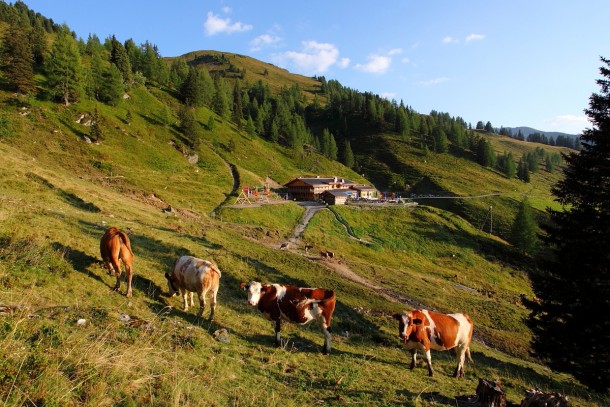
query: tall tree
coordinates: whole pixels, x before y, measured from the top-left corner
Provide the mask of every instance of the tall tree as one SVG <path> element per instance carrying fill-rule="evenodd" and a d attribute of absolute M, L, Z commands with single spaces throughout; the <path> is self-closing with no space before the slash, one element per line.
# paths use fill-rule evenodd
<path fill-rule="evenodd" d="M 548 360 L 552 367 L 572 374 L 582 382 L 599 391 L 609 391 L 610 385 L 610 114 L 610 60 L 601 58 L 604 65 L 600 69 L 602 79 L 596 80 L 602 92 L 592 94 L 585 112 L 594 126 L 585 130 L 581 135 L 582 149 L 580 153 L 571 153 L 565 156 L 564 178 L 551 189 L 564 210 L 548 210 L 551 219 L 547 241 L 554 254 L 554 261 L 547 266 L 544 274 L 535 277 L 534 286 L 541 303 L 541 312 L 530 320 L 534 323 L 534 348 L 538 355 Z"/>
<path fill-rule="evenodd" d="M 131 86 L 133 77 L 132 76 L 132 69 L 130 60 L 126 50 L 124 46 L 118 41 L 114 35 L 113 35 L 110 41 L 111 50 L 110 51 L 111 56 L 110 61 L 115 64 L 121 73 L 123 77 L 123 81 L 127 87 Z"/>
<path fill-rule="evenodd" d="M 353 168 L 355 163 L 354 155 L 352 150 L 351 145 L 349 140 L 345 140 L 343 154 L 342 161 L 344 165 L 350 168 Z"/>
<path fill-rule="evenodd" d="M 125 91 L 123 81 L 123 77 L 116 65 L 112 64 L 103 72 L 103 81 L 99 90 L 99 95 L 98 100 L 113 106 L 116 106 L 120 101 Z"/>
<path fill-rule="evenodd" d="M 532 210 L 526 197 L 521 203 L 520 207 L 511 227 L 511 242 L 522 254 L 533 255 L 535 254 L 538 246 L 537 227 L 532 211 Z"/>
<path fill-rule="evenodd" d="M 225 119 L 230 115 L 231 110 L 225 82 L 219 75 L 214 82 L 215 90 L 212 102 L 212 110 L 216 113 L 221 117 Z"/>
<path fill-rule="evenodd" d="M 77 42 L 70 34 L 67 28 L 58 33 L 53 45 L 49 56 L 45 61 L 45 68 L 49 85 L 51 92 L 67 106 L 79 98 L 81 90 L 81 79 L 83 72 L 80 55 Z"/>
<path fill-rule="evenodd" d="M 101 120 L 97 106 L 94 109 L 93 115 L 90 128 L 90 136 L 93 141 L 97 143 L 103 138 L 103 134 L 101 126 Z"/>
<path fill-rule="evenodd" d="M 12 89 L 18 92 L 25 93 L 33 91 L 35 87 L 33 67 L 34 57 L 27 33 L 27 27 L 12 24 L 4 36 L 4 41 L 2 49 L 2 59 L 7 80 Z"/>

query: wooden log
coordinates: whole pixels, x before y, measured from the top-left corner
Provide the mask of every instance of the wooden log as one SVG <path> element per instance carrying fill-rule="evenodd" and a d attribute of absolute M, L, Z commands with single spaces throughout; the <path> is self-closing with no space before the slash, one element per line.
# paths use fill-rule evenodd
<path fill-rule="evenodd" d="M 554 392 L 547 393 L 543 392 L 536 388 L 526 391 L 526 396 L 521 402 L 520 407 L 568 407 L 569 405 L 568 397 L 560 393 Z"/>

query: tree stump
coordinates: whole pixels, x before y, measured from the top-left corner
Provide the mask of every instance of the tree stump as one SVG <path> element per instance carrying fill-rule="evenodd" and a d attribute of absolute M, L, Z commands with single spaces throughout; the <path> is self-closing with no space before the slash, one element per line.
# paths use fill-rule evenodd
<path fill-rule="evenodd" d="M 520 407 L 568 407 L 569 405 L 568 397 L 560 393 L 555 392 L 547 393 L 543 392 L 536 388 L 526 391 L 526 396 L 521 402 Z"/>
<path fill-rule="evenodd" d="M 458 404 L 467 406 L 468 407 L 507 407 L 505 392 L 501 388 L 499 382 L 479 378 L 479 383 L 476 390 L 476 395 L 472 396 L 460 396 L 456 397 Z"/>

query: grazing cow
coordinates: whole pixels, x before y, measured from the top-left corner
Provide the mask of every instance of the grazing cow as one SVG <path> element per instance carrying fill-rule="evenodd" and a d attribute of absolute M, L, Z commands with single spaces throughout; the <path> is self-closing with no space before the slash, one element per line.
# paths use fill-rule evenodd
<path fill-rule="evenodd" d="M 176 262 L 171 275 L 167 273 L 164 274 L 168 282 L 169 296 L 172 297 L 180 293 L 183 297 L 184 311 L 188 310 L 187 294 L 190 292 L 190 298 L 191 306 L 194 306 L 193 299 L 193 293 L 196 292 L 198 296 L 200 307 L 197 318 L 201 317 L 206 304 L 205 297 L 208 291 L 212 290 L 211 310 L 209 320 L 213 320 L 216 306 L 217 293 L 219 289 L 219 281 L 221 277 L 221 273 L 216 263 L 212 261 L 203 260 L 190 256 L 182 256 Z"/>
<path fill-rule="evenodd" d="M 287 242 L 280 244 L 280 250 L 285 250 L 289 248 L 289 243 Z"/>
<path fill-rule="evenodd" d="M 394 316 L 399 322 L 399 335 L 412 355 L 411 370 L 415 367 L 417 349 L 421 350 L 425 355 L 428 368 L 429 376 L 433 376 L 433 370 L 431 364 L 431 358 L 430 349 L 439 350 L 448 350 L 455 347 L 457 366 L 453 377 L 460 377 L 464 375 L 464 365 L 465 355 L 471 363 L 472 361 L 469 348 L 473 330 L 473 324 L 469 316 L 465 314 L 441 314 L 425 310 L 416 310 L 409 312 L 403 312 Z"/>
<path fill-rule="evenodd" d="M 313 248 L 313 246 L 311 245 L 306 245 L 305 244 L 304 249 L 307 254 L 309 250 Z"/>
<path fill-rule="evenodd" d="M 133 273 L 132 264 L 134 256 L 131 248 L 130 241 L 127 235 L 115 227 L 110 227 L 101 238 L 100 245 L 100 251 L 103 262 L 108 271 L 109 275 L 115 274 L 116 278 L 116 284 L 113 290 L 118 292 L 120 285 L 120 279 L 121 271 L 119 259 L 123 262 L 125 268 L 127 287 L 126 297 L 132 297 L 132 279 Z"/>
<path fill-rule="evenodd" d="M 299 324 L 305 324 L 317 319 L 325 336 L 323 351 L 324 355 L 330 353 L 331 347 L 331 319 L 335 307 L 336 297 L 334 291 L 321 288 L 300 288 L 295 286 L 275 284 L 263 285 L 259 282 L 253 281 L 249 283 L 242 282 L 240 287 L 248 292 L 248 304 L 257 307 L 266 317 L 275 322 L 275 346 L 281 346 L 280 330 L 282 318 Z"/>
<path fill-rule="evenodd" d="M 334 258 L 334 253 L 330 251 L 321 251 L 321 255 L 325 258 L 327 259 L 331 259 Z"/>

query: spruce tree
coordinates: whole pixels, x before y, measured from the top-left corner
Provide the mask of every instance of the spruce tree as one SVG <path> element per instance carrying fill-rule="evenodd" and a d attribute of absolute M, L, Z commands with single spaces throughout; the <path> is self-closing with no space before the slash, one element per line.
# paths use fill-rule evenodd
<path fill-rule="evenodd" d="M 547 242 L 555 258 L 545 268 L 545 273 L 534 276 L 534 287 L 538 297 L 542 299 L 540 313 L 530 318 L 534 328 L 533 346 L 538 355 L 548 361 L 553 368 L 573 374 L 578 380 L 599 391 L 607 392 L 610 388 L 610 119 L 610 60 L 601 58 L 604 65 L 599 69 L 603 78 L 596 81 L 602 90 L 589 98 L 589 107 L 584 111 L 594 126 L 585 130 L 581 135 L 582 151 L 565 155 L 564 178 L 551 189 L 564 210 L 548 210 L 551 219 Z"/>
<path fill-rule="evenodd" d="M 93 141 L 97 143 L 103 138 L 103 133 L 101 127 L 99 111 L 98 111 L 97 107 L 95 107 L 91 123 L 90 130 L 90 136 L 92 140 Z"/>
<path fill-rule="evenodd" d="M 27 34 L 27 27 L 20 26 L 12 24 L 4 36 L 4 41 L 2 51 L 2 60 L 4 63 L 5 76 L 11 88 L 17 92 L 24 93 L 29 93 L 35 89 L 34 75 L 33 66 L 34 58 L 31 46 Z"/>
<path fill-rule="evenodd" d="M 532 210 L 526 197 L 521 203 L 519 210 L 513 222 L 511 229 L 511 243 L 523 254 L 531 255 L 535 254 L 538 246 L 537 227 L 532 211 Z"/>
<path fill-rule="evenodd" d="M 355 163 L 354 155 L 352 149 L 351 150 L 351 145 L 349 140 L 346 140 L 344 146 L 343 154 L 343 158 L 342 160 L 344 165 L 350 168 L 353 168 Z"/>
<path fill-rule="evenodd" d="M 113 35 L 110 41 L 111 49 L 111 56 L 110 61 L 115 64 L 121 73 L 123 77 L 123 81 L 126 86 L 130 87 L 133 79 L 132 74 L 132 69 L 130 60 L 126 50 L 124 46 L 118 41 L 114 35 Z"/>
<path fill-rule="evenodd" d="M 53 95 L 62 101 L 67 106 L 79 98 L 81 91 L 81 80 L 83 73 L 80 55 L 77 42 L 69 33 L 69 31 L 66 26 L 63 30 L 58 33 L 51 50 L 49 56 L 45 61 L 45 69 L 47 76 L 49 87 Z"/>

